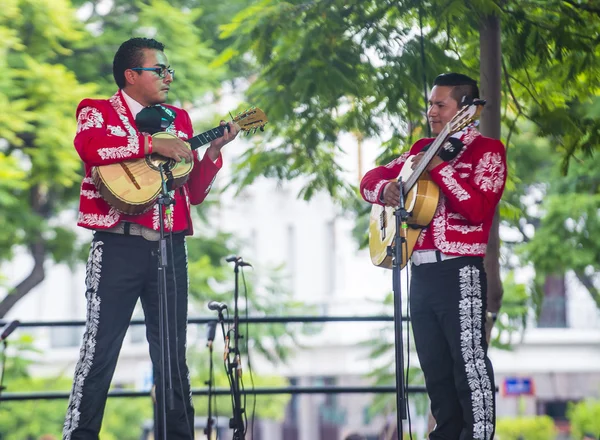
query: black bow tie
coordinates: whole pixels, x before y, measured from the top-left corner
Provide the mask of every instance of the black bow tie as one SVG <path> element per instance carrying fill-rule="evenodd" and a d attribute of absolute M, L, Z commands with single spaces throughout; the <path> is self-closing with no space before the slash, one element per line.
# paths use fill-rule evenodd
<path fill-rule="evenodd" d="M 143 108 L 136 116 L 136 124 L 139 131 L 151 134 L 164 130 L 169 127 L 175 118 L 175 115 L 173 111 L 160 105 L 157 105 Z"/>

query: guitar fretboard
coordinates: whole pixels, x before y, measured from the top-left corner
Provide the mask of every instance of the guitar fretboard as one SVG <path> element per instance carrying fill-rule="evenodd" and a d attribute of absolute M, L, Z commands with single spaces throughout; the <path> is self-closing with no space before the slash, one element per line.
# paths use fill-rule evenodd
<path fill-rule="evenodd" d="M 441 132 L 438 135 L 424 155 L 422 160 L 403 184 L 404 192 L 406 196 L 410 191 L 421 175 L 425 170 L 429 163 L 438 152 L 443 144 L 449 136 L 448 126 L 445 126 Z"/>
<path fill-rule="evenodd" d="M 187 140 L 190 145 L 192 150 L 194 150 L 215 140 L 223 136 L 225 131 L 226 125 L 222 125 L 217 127 L 216 127 L 199 134 Z"/>

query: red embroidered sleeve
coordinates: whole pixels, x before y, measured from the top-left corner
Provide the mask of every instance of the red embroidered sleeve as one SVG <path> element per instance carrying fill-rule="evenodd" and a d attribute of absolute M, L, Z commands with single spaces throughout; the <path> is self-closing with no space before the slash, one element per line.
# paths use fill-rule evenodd
<path fill-rule="evenodd" d="M 431 139 L 423 138 L 413 144 L 409 152 L 405 152 L 400 156 L 386 165 L 377 167 L 366 173 L 362 179 L 360 185 L 360 192 L 365 201 L 375 204 L 383 205 L 380 199 L 387 183 L 391 180 L 397 179 L 401 171 L 404 164 L 409 156 L 417 154 Z"/>
<path fill-rule="evenodd" d="M 493 215 L 496 206 L 501 198 L 504 188 L 507 175 L 506 156 L 505 148 L 499 140 L 487 139 L 476 146 L 472 154 L 472 169 L 468 177 L 464 177 L 449 163 L 442 164 L 430 171 L 431 178 L 440 188 L 444 194 L 451 209 L 460 214 L 473 224 L 480 224 L 486 219 Z"/>
<path fill-rule="evenodd" d="M 193 205 L 197 205 L 203 202 L 206 196 L 210 190 L 218 172 L 222 166 L 222 158 L 221 154 L 215 163 L 205 154 L 200 161 L 197 152 L 194 155 L 194 166 L 190 174 L 186 184 L 188 188 L 190 203 Z M 186 128 L 189 127 L 190 133 L 192 130 L 192 124 L 188 113 L 183 110 L 179 110 L 178 116 L 184 118 Z"/>
<path fill-rule="evenodd" d="M 102 101 L 86 99 L 79 104 L 77 111 L 77 131 L 74 141 L 74 145 L 82 160 L 90 166 L 106 165 L 130 159 L 144 158 L 144 137 L 129 122 L 126 118 L 121 120 L 119 124 L 111 125 L 107 119 L 106 106 L 101 105 Z"/>

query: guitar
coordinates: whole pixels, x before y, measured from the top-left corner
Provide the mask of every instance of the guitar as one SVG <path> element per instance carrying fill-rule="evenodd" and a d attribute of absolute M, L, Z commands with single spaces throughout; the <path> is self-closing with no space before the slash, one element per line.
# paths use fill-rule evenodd
<path fill-rule="evenodd" d="M 194 163 L 177 162 L 154 153 L 144 158 L 124 161 L 108 165 L 93 167 L 91 176 L 100 194 L 104 200 L 121 213 L 136 215 L 146 212 L 153 206 L 161 191 L 162 183 L 161 173 L 170 180 L 170 189 L 174 189 L 184 185 L 193 167 Z M 252 108 L 235 117 L 232 121 L 239 125 L 241 130 L 247 133 L 259 129 L 263 131 L 265 125 L 268 121 L 263 111 L 257 108 Z M 186 141 L 192 150 L 196 149 L 224 135 L 225 126 L 218 126 L 191 138 Z M 165 132 L 156 132 L 151 138 L 176 138 L 175 135 Z"/>
<path fill-rule="evenodd" d="M 401 180 L 406 209 L 409 215 L 406 228 L 401 228 L 400 235 L 406 242 L 402 254 L 401 268 L 405 267 L 423 228 L 429 225 L 435 214 L 439 199 L 439 187 L 432 181 L 426 168 L 451 135 L 459 131 L 478 118 L 485 102 L 481 100 L 474 100 L 472 104 L 462 107 L 459 111 L 437 136 L 416 168 L 412 171 L 412 166 L 415 156 L 410 156 L 404 164 L 398 178 L 391 182 Z M 390 269 L 392 268 L 393 258 L 389 251 L 394 246 L 396 231 L 395 207 L 383 206 L 374 204 L 371 209 L 369 229 L 369 242 L 370 256 L 374 265 Z"/>

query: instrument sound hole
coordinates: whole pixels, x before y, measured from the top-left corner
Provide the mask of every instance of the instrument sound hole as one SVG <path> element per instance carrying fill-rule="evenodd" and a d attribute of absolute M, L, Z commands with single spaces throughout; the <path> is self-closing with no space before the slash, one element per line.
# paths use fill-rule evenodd
<path fill-rule="evenodd" d="M 155 171 L 160 172 L 161 168 L 164 171 L 168 171 L 172 170 L 175 166 L 176 162 L 172 159 L 156 154 L 149 155 L 145 159 L 148 166 Z"/>

